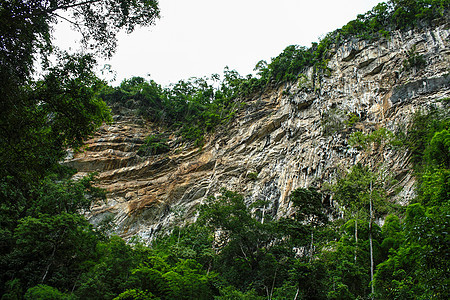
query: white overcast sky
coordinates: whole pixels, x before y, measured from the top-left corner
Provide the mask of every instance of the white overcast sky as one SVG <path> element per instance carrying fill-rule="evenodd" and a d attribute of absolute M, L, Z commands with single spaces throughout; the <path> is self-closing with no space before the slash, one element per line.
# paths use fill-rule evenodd
<path fill-rule="evenodd" d="M 286 46 L 296 44 L 309 47 L 314 42 L 327 33 L 341 27 L 358 15 L 371 9 L 382 0 L 218 0 L 160 0 L 161 19 L 157 20 L 155 25 L 147 28 L 137 28 L 133 34 L 119 34 L 118 49 L 110 61 L 101 61 L 101 65 L 110 64 L 116 73 L 116 81 L 111 85 L 118 85 L 123 79 L 138 76 L 153 80 L 164 86 L 182 79 L 209 76 L 214 73 L 222 74 L 225 66 L 237 70 L 242 76 L 251 73 L 257 62 L 263 59 L 267 61 L 281 53 Z M 55 33 L 56 44 L 64 48 L 76 48 L 76 44 L 67 24 L 60 23 Z"/>

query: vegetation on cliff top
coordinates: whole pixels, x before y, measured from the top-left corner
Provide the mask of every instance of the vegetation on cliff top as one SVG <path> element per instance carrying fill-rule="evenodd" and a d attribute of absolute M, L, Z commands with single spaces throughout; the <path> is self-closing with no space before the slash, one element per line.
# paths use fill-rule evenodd
<path fill-rule="evenodd" d="M 164 89 L 153 81 L 146 81 L 142 78 L 133 78 L 123 81 L 119 87 L 106 89 L 102 93 L 102 99 L 112 106 L 121 105 L 138 111 L 139 115 L 158 123 L 179 134 L 186 140 L 194 141 L 197 145 L 201 145 L 205 134 L 212 131 L 215 127 L 232 119 L 236 110 L 240 107 L 238 102 L 285 82 L 299 81 L 304 87 L 316 91 L 320 86 L 321 77 L 329 75 L 328 61 L 333 54 L 332 49 L 337 47 L 352 39 L 375 40 L 381 38 L 388 38 L 393 31 L 425 28 L 429 26 L 447 22 L 450 5 L 450 0 L 394 0 L 378 4 L 370 11 L 361 15 L 341 28 L 329 33 L 318 43 L 313 43 L 310 48 L 296 45 L 290 45 L 269 63 L 260 60 L 255 67 L 256 76 L 250 75 L 244 77 L 226 67 L 222 81 L 217 73 L 210 78 L 192 78 L 188 80 L 182 80 Z M 405 69 L 422 65 L 426 62 L 411 49 L 410 58 L 404 62 Z M 313 71 L 312 78 L 307 78 L 303 73 L 310 67 Z"/>

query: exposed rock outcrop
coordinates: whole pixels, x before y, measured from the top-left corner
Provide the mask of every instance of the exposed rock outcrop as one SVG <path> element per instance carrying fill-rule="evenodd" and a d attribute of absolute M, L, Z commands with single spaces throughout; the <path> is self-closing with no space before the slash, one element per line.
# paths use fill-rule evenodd
<path fill-rule="evenodd" d="M 243 194 L 248 202 L 264 199 L 270 203 L 269 212 L 276 217 L 288 214 L 291 208 L 289 194 L 294 188 L 314 185 L 320 187 L 335 180 L 339 172 L 344 172 L 356 163 L 380 162 L 396 178 L 403 189 L 395 200 L 404 203 L 414 196 L 414 183 L 407 152 L 403 149 L 378 149 L 371 158 L 347 144 L 347 139 L 352 130 L 370 131 L 375 128 L 384 127 L 394 132 L 406 129 L 410 116 L 416 111 L 434 105 L 443 105 L 439 100 L 450 96 L 449 56 L 449 28 L 439 27 L 429 31 L 412 31 L 394 34 L 390 38 L 373 42 L 354 40 L 334 49 L 328 65 L 331 71 L 313 82 L 313 69 L 307 70 L 301 80 L 266 91 L 247 100 L 234 121 L 207 137 L 203 148 L 180 146 L 174 139 L 170 140 L 173 149 L 168 153 L 142 158 L 135 153 L 146 136 L 157 129 L 139 119 L 118 115 L 114 124 L 103 126 L 96 135 L 86 142 L 86 151 L 75 155 L 64 163 L 78 169 L 81 173 L 99 171 L 100 186 L 108 190 L 108 203 L 96 205 L 88 217 L 95 224 L 110 215 L 116 223 L 115 231 L 125 237 L 137 235 L 147 239 L 174 221 L 174 207 L 180 208 L 188 219 L 195 216 L 195 207 L 210 195 L 214 195 L 223 187 Z M 413 46 L 426 63 L 422 69 L 405 69 L 403 64 Z M 351 128 L 343 122 L 350 112 L 360 119 Z"/>

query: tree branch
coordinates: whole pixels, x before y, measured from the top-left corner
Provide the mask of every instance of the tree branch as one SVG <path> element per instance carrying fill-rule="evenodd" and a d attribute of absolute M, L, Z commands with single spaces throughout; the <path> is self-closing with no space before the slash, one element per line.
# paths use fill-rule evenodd
<path fill-rule="evenodd" d="M 53 12 L 49 12 L 49 14 L 53 15 L 66 21 L 75 26 L 80 30 L 81 30 L 80 24 L 77 23 L 69 19 L 58 14 Z"/>
<path fill-rule="evenodd" d="M 82 6 L 87 4 L 91 4 L 103 1 L 101 0 L 90 0 L 82 2 L 70 4 L 61 6 L 58 6 L 51 9 L 48 9 L 44 12 L 51 13 L 57 10 L 65 10 L 70 8 Z"/>

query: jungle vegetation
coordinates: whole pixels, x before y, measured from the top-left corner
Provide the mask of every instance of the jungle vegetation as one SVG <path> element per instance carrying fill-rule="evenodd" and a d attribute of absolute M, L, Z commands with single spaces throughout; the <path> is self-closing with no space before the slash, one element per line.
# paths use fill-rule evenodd
<path fill-rule="evenodd" d="M 128 243 L 107 233 L 108 223 L 94 228 L 83 215 L 95 201 L 103 201 L 106 192 L 95 187 L 95 173 L 77 181 L 70 177 L 77 171 L 59 165 L 68 148 L 80 149 L 85 139 L 103 123 L 111 121 L 110 109 L 105 101 L 114 108 L 116 102 L 136 110 L 139 114 L 172 130 L 184 138 L 201 144 L 203 135 L 231 119 L 244 98 L 287 81 L 302 79 L 301 71 L 313 65 L 317 73 L 311 88 L 328 72 L 327 63 L 330 47 L 353 38 L 387 38 L 392 31 L 424 27 L 448 20 L 449 0 L 394 0 L 383 3 L 308 48 L 291 45 L 269 63 L 260 62 L 257 66 L 258 75 L 244 77 L 226 68 L 223 80 L 213 85 L 203 78 L 181 81 L 167 88 L 141 78 L 126 79 L 119 87 L 109 87 L 93 73 L 96 55 L 110 56 L 116 48 L 116 33 L 121 29 L 130 32 L 137 26 L 151 26 L 159 16 L 158 2 L 150 0 L 61 0 L 47 1 L 0 1 L 0 293 L 2 299 L 190 299 L 449 299 L 449 272 L 450 126 L 448 109 L 417 112 L 405 133 L 397 137 L 411 152 L 417 180 L 417 198 L 404 208 L 391 203 L 388 191 L 390 184 L 375 166 L 356 165 L 327 190 L 318 190 L 313 187 L 296 189 L 289 196 L 297 212 L 291 217 L 272 219 L 264 201 L 248 207 L 243 196 L 223 189 L 221 196 L 209 199 L 199 209 L 197 222 L 183 226 L 174 226 L 149 244 L 137 239 Z M 94 53 L 69 55 L 54 48 L 50 30 L 58 18 L 68 15 L 83 34 L 85 46 Z M 168 149 L 163 136 L 149 137 L 143 155 L 163 153 Z M 359 144 L 376 141 L 377 135 L 354 135 Z M 373 221 L 374 216 L 386 219 L 382 228 Z M 330 219 L 338 208 L 344 213 L 342 218 Z M 331 195 L 339 206 L 328 204 Z M 36 71 L 37 61 L 43 70 Z"/>
<path fill-rule="evenodd" d="M 137 111 L 139 115 L 166 127 L 182 136 L 185 141 L 193 141 L 196 145 L 201 146 L 205 134 L 213 131 L 215 127 L 232 120 L 244 99 L 257 96 L 284 83 L 296 81 L 307 89 L 316 92 L 320 91 L 320 83 L 322 78 L 329 75 L 331 71 L 328 67 L 328 62 L 333 54 L 332 49 L 354 39 L 375 40 L 388 37 L 396 30 L 421 29 L 448 22 L 450 0 L 393 0 L 378 4 L 370 11 L 361 15 L 341 28 L 329 33 L 317 43 L 313 43 L 309 48 L 303 46 L 291 45 L 285 48 L 283 52 L 269 62 L 261 61 L 257 63 L 254 70 L 257 75 L 242 76 L 237 72 L 226 67 L 222 76 L 214 74 L 209 78 L 193 78 L 183 80 L 164 88 L 152 80 L 147 81 L 143 78 L 137 77 L 125 80 L 117 87 L 110 87 L 102 91 L 101 98 L 112 107 L 121 105 Z M 411 48 L 408 59 L 404 63 L 405 70 L 415 67 L 423 67 L 426 62 Z M 313 68 L 313 73 L 309 79 L 304 73 L 309 68 Z"/>

